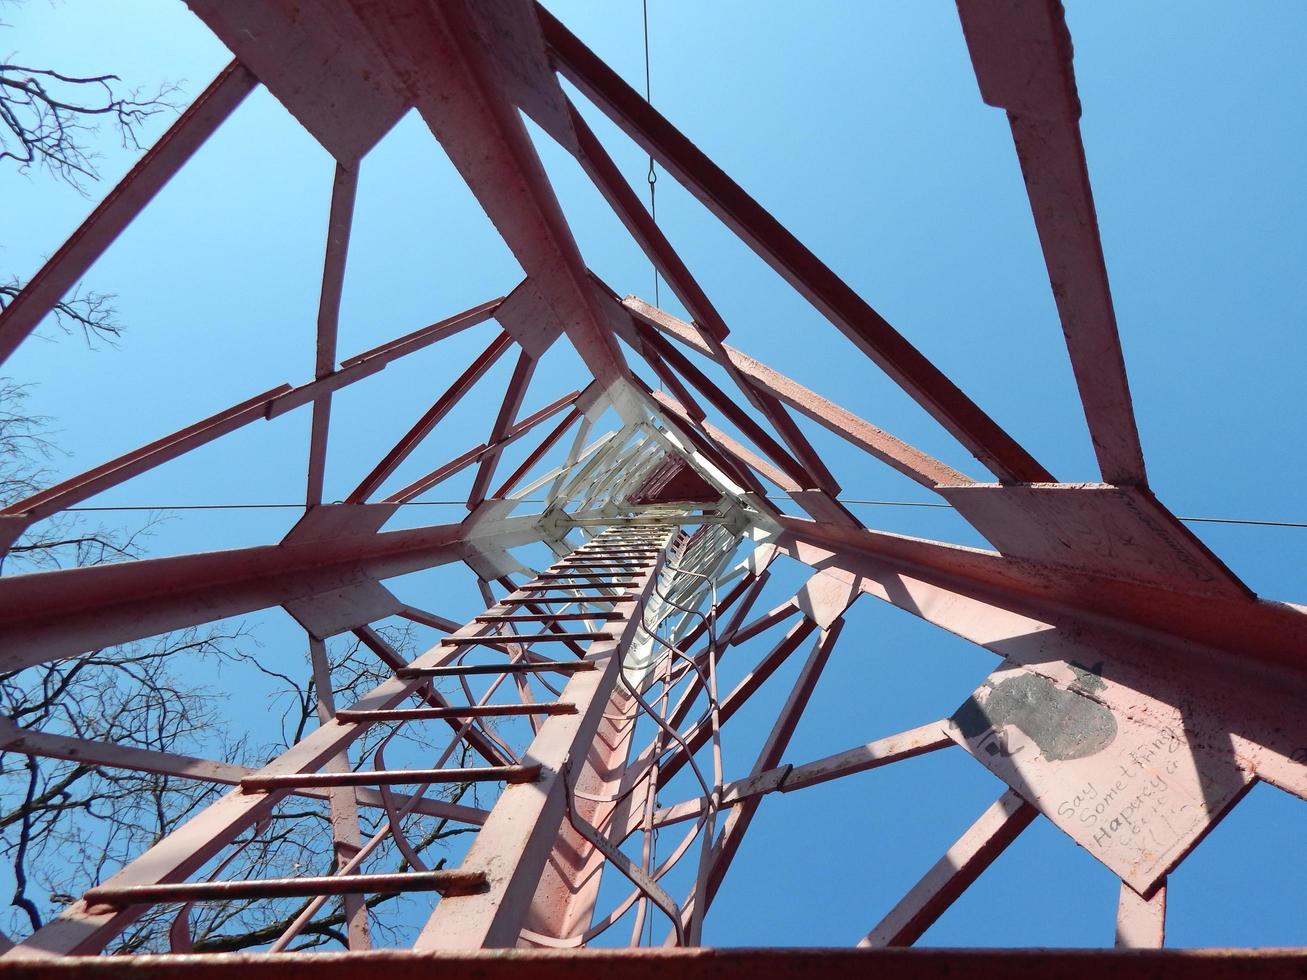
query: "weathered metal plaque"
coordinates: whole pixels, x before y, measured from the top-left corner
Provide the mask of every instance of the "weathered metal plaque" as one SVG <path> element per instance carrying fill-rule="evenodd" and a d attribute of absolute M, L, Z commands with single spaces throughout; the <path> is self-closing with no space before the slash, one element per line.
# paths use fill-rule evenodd
<path fill-rule="evenodd" d="M 1145 893 L 1186 853 L 1241 794 L 1251 779 L 1226 747 L 1195 739 L 1176 709 L 1101 676 L 1101 666 L 1049 661 L 1034 668 L 1004 661 L 950 718 L 949 733 L 958 743 L 1139 893 Z"/>

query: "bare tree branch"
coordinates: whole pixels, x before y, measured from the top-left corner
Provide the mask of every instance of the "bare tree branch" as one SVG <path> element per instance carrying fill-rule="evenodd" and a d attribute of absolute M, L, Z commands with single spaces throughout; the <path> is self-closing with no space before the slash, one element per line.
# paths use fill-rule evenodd
<path fill-rule="evenodd" d="M 48 69 L 9 63 L 0 63 L 0 161 L 13 160 L 22 173 L 36 166 L 84 193 L 83 180 L 100 178 L 96 166 L 98 155 L 87 142 L 106 122 L 115 130 L 124 149 L 140 149 L 140 128 L 147 119 L 166 110 L 176 109 L 172 99 L 178 87 L 166 83 L 151 95 L 140 89 L 123 90 L 118 75 L 75 76 Z"/>

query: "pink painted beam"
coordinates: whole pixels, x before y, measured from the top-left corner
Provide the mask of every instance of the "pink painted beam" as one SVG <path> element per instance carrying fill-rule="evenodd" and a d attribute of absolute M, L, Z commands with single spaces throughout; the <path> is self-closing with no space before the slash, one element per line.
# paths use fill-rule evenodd
<path fill-rule="evenodd" d="M 496 299 L 346 360 L 339 371 L 300 386 L 280 385 L 133 451 L 16 502 L 0 512 L 0 516 L 19 516 L 31 522 L 65 509 L 252 422 L 274 418 L 381 371 L 389 363 L 490 318 L 502 299 Z"/>
<path fill-rule="evenodd" d="M 563 821 L 551 855 L 542 871 L 525 922 L 524 938 L 529 939 L 532 934 L 562 941 L 583 934 L 591 922 L 606 862 L 604 855 L 581 836 L 568 821 Z M 610 802 L 620 786 L 636 725 L 637 702 L 619 687 L 611 694 L 596 736 L 585 751 L 584 764 L 577 775 L 575 805 L 580 818 L 606 832 L 616 810 L 624 808 L 624 804 Z"/>
<path fill-rule="evenodd" d="M 1061 3 L 1033 0 L 996 4 L 986 0 L 958 0 L 958 12 L 984 102 L 1006 110 L 1090 434 L 1104 481 L 1114 484 L 1146 484 L 1145 466 L 1134 414 L 1079 124 L 1080 106 L 1075 84 L 1071 43 Z"/>
<path fill-rule="evenodd" d="M 283 787 L 264 792 L 247 792 L 237 788 L 203 809 L 113 875 L 104 885 L 115 889 L 170 884 L 187 880 L 248 829 L 267 817 L 276 805 L 293 787 Z M 5 955 L 12 959 L 47 958 L 62 955 L 97 953 L 144 911 L 139 906 L 108 910 L 83 900 L 70 905 L 26 941 Z M 241 783 L 278 784 L 314 773 L 343 752 L 369 728 L 368 724 L 331 721 L 312 731 Z M 420 676 L 410 678 L 393 677 L 378 684 L 351 707 L 357 711 L 392 709 L 425 683 Z M 446 665 L 457 657 L 457 652 L 437 646 L 417 658 L 410 667 L 417 674 Z M 485 632 L 487 624 L 474 622 L 460 628 L 455 636 L 473 636 Z M 489 608 L 490 613 L 507 612 L 502 603 Z M 525 765 L 533 767 L 539 760 L 527 760 Z M 551 721 L 567 720 L 568 716 L 558 716 Z"/>
<path fill-rule="evenodd" d="M 1146 898 L 1122 881 L 1116 922 L 1115 947 L 1129 949 L 1160 948 L 1164 945 L 1165 935 L 1167 885 L 1165 879 Z"/>
<path fill-rule="evenodd" d="M 338 163 L 335 171 L 327 232 L 327 241 L 318 313 L 314 376 L 317 381 L 335 372 L 340 303 L 358 180 L 357 167 L 350 168 Z M 321 504 L 322 498 L 332 393 L 328 391 L 313 402 L 306 496 L 306 506 Z"/>
<path fill-rule="evenodd" d="M 728 345 L 721 345 L 728 359 L 735 369 L 757 386 L 838 436 L 928 488 L 942 484 L 955 485 L 972 483 L 971 478 L 855 415 L 848 410 Z M 663 332 L 705 355 L 711 356 L 712 352 L 692 326 L 632 295 L 622 302 L 626 308 Z"/>
<path fill-rule="evenodd" d="M 931 869 L 858 945 L 864 948 L 911 946 L 1038 815 L 1038 810 L 1010 788 L 993 804 L 979 818 Z"/>
<path fill-rule="evenodd" d="M 707 437 L 725 452 L 767 479 L 783 491 L 797 493 L 802 489 L 791 476 L 761 457 L 703 417 L 697 423 Z M 684 403 L 660 391 L 655 391 L 652 396 L 659 405 L 679 418 L 687 425 L 696 424 Z"/>
<path fill-rule="evenodd" d="M 4 751 L 91 765 L 142 772 L 231 786 L 237 785 L 256 770 L 231 763 L 95 740 L 35 731 L 16 726 L 8 719 L 0 718 L 0 746 Z M 437 799 L 423 798 L 415 803 L 414 812 L 475 825 L 483 823 L 488 811 Z M 381 795 L 373 790 L 360 789 L 357 793 L 358 804 L 373 808 L 385 807 Z M 327 800 L 328 791 L 309 788 L 295 791 L 294 795 Z M 407 804 L 411 799 L 406 793 L 394 797 L 400 804 Z"/>
<path fill-rule="evenodd" d="M 559 440 L 584 414 L 574 407 L 545 437 L 540 443 L 504 481 L 492 496 L 496 499 L 505 498 Z"/>
<path fill-rule="evenodd" d="M 505 519 L 472 529 L 460 524 L 378 533 L 348 533 L 312 540 L 10 576 L 0 579 L 0 659 L 4 669 L 13 669 L 284 603 L 291 600 L 355 586 L 361 574 L 384 578 L 463 559 L 469 543 L 482 542 L 499 547 L 512 547 L 541 539 L 535 516 Z"/>
<path fill-rule="evenodd" d="M 402 503 L 413 499 L 483 458 L 495 448 L 501 450 L 524 436 L 536 426 L 576 402 L 581 393 L 573 391 L 514 425 L 503 438 L 493 445 L 480 444 L 387 497 L 385 503 Z M 579 413 L 574 410 L 567 419 L 574 419 Z"/>
<path fill-rule="evenodd" d="M 642 336 L 672 368 L 692 386 L 802 488 L 816 488 L 818 480 L 747 413 L 719 388 L 688 359 L 648 325 L 640 323 Z"/>
<path fill-rule="evenodd" d="M 417 447 L 448 412 L 452 410 L 471 388 L 513 344 L 513 338 L 503 330 L 499 335 L 452 384 L 382 459 L 346 499 L 347 503 L 363 503 L 381 484 Z"/>
<path fill-rule="evenodd" d="M 774 792 L 786 793 L 867 771 L 957 744 L 945 732 L 946 722 L 939 721 L 880 739 L 800 765 L 780 765 L 723 785 L 721 806 L 731 807 L 757 796 Z M 704 809 L 702 797 L 679 802 L 655 812 L 655 825 L 663 826 L 696 818 Z"/>
<path fill-rule="evenodd" d="M 752 405 L 769 421 L 806 470 L 815 477 L 819 486 L 833 496 L 838 494 L 840 487 L 819 456 L 779 402 L 767 393 L 756 389 L 748 379 L 735 370 L 720 344 L 729 331 L 723 319 L 663 233 L 643 206 L 618 168 L 584 120 L 569 100 L 568 108 L 579 151 L 578 160 L 637 243 L 646 254 L 700 327 L 706 344 L 712 349 L 712 355 L 732 378 Z"/>
<path fill-rule="evenodd" d="M 129 172 L 0 314 L 0 363 L 4 362 L 65 294 L 71 290 L 109 246 L 253 90 L 259 80 L 236 60 L 227 66 Z"/>
<path fill-rule="evenodd" d="M 475 510 L 484 500 L 502 452 L 502 442 L 514 427 L 514 420 L 517 416 L 539 361 L 526 351 L 522 351 L 511 376 L 499 411 L 487 440 L 489 451 L 481 458 L 467 502 L 468 510 Z"/>
<path fill-rule="evenodd" d="M 590 286 L 583 260 L 514 100 L 515 88 L 498 62 L 502 46 L 484 43 L 482 14 L 463 3 L 426 4 L 415 0 L 392 0 L 379 12 L 373 3 L 355 0 L 338 5 L 334 18 L 297 17 L 301 5 L 291 0 L 277 0 L 287 25 L 259 37 L 258 44 L 287 55 L 309 41 L 351 47 L 357 44 L 377 51 L 364 72 L 356 73 L 355 84 L 361 90 L 377 84 L 402 93 L 415 106 L 549 308 L 553 310 L 591 372 L 607 391 L 624 380 L 628 370 Z M 218 35 L 236 50 L 248 42 L 236 24 L 228 24 Z M 312 108 L 312 93 L 303 93 L 287 103 L 292 113 L 307 115 Z"/>
<path fill-rule="evenodd" d="M 535 5 L 545 37 L 560 72 L 807 299 L 1001 480 L 1050 483 L 1052 476 L 955 385 L 819 259 L 543 7 Z"/>
<path fill-rule="evenodd" d="M 358 815 L 358 799 L 351 787 L 337 787 L 328 789 L 329 812 L 335 867 L 342 868 L 359 852 L 362 845 Z M 308 643 L 314 691 L 317 702 L 316 708 L 320 724 L 330 724 L 335 717 L 335 695 L 330 663 L 325 642 L 309 632 Z M 368 911 L 360 894 L 348 894 L 342 900 L 348 946 L 352 951 L 371 948 Z M 345 772 L 352 767 L 347 753 L 343 752 L 325 763 L 324 771 Z M 250 776 L 242 777 L 241 785 Z"/>
<path fill-rule="evenodd" d="M 780 764 L 782 758 L 843 628 L 843 619 L 836 619 L 828 628 L 820 631 L 810 656 L 801 668 L 786 702 L 781 708 L 754 764 L 753 774 L 757 775 Z M 753 796 L 732 808 L 714 847 L 702 891 L 696 890 L 693 902 L 700 919 L 711 904 L 740 846 L 761 801 L 761 796 Z"/>
<path fill-rule="evenodd" d="M 804 617 L 792 626 L 771 651 L 721 700 L 720 719 L 723 726 L 768 678 L 772 676 L 816 627 L 812 621 Z M 668 755 L 660 770 L 659 785 L 665 785 L 686 763 L 688 758 L 685 748 L 679 748 Z M 683 735 L 690 752 L 696 751 L 712 737 L 710 728 L 706 721 Z"/>
<path fill-rule="evenodd" d="M 289 956 L 279 953 L 172 955 L 123 955 L 82 959 L 76 962 L 15 962 L 5 964 L 11 980 L 156 980 L 229 980 L 238 971 L 242 980 L 301 980 L 309 970 L 314 980 L 360 980 L 360 967 L 387 980 L 429 980 L 433 975 L 491 980 L 575 980 L 579 971 L 608 980 L 653 980 L 672 976 L 679 980 L 795 980 L 799 978 L 873 977 L 877 980 L 950 980 L 991 977 L 1006 980 L 1103 980 L 1270 980 L 1300 980 L 1307 963 L 1307 948 L 1208 948 L 1122 951 L 1095 949 L 904 949 L 878 950 L 823 948 L 591 948 L 571 950 L 537 949 L 464 950 L 444 953 L 403 949 L 375 950 L 364 957 L 341 951 Z"/>
<path fill-rule="evenodd" d="M 765 489 L 754 474 L 728 457 L 707 437 L 696 427 L 682 419 L 668 420 L 676 434 L 705 457 L 734 483 L 758 495 L 765 502 Z M 632 375 L 632 385 L 647 398 L 650 410 L 657 411 L 657 404 L 653 390 L 637 375 Z"/>
<path fill-rule="evenodd" d="M 1297 677 L 1307 669 L 1307 608 L 1293 604 L 1245 597 L 1192 593 L 1133 581 L 1087 574 L 1077 569 L 1001 556 L 997 553 L 873 531 L 831 526 L 783 517 L 779 520 L 785 532 L 777 543 L 785 553 L 797 553 L 805 563 L 828 563 L 850 574 L 884 580 L 887 574 L 910 576 L 951 593 L 980 600 L 995 609 L 996 623 L 1012 612 L 1046 623 L 1072 623 L 1077 612 L 1101 623 L 1109 619 L 1129 634 L 1142 628 L 1155 635 L 1167 634 L 1210 650 L 1222 650 L 1243 664 L 1264 663 L 1288 669 Z M 920 616 L 924 611 L 908 600 L 904 606 Z M 889 582 L 889 595 L 900 595 L 901 586 Z M 931 607 L 930 613 L 943 612 L 943 607 Z"/>
<path fill-rule="evenodd" d="M 572 782 L 577 778 L 615 690 L 624 655 L 639 630 L 639 607 L 632 605 L 615 638 L 592 643 L 586 657 L 597 669 L 575 674 L 564 689 L 561 698 L 576 705 L 579 714 L 548 718 L 523 757 L 543 766 L 540 781 L 506 788 L 461 863 L 465 870 L 487 872 L 488 889 L 482 894 L 440 903 L 413 946 L 417 950 L 515 947 L 529 914 L 542 873 L 556 843 Z M 648 596 L 661 563 L 643 574 L 638 595 Z"/>

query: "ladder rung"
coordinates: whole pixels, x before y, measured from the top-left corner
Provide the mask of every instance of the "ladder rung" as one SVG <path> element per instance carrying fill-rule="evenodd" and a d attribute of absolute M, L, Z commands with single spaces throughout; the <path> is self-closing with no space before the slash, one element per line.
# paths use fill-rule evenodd
<path fill-rule="evenodd" d="M 483 889 L 487 880 L 484 872 L 449 869 L 434 871 L 278 878 L 120 886 L 104 885 L 91 888 L 82 897 L 88 906 L 105 905 L 122 908 L 130 905 L 257 898 L 304 897 L 366 893 L 382 893 L 416 891 L 436 891 L 445 896 L 471 894 Z"/>
<path fill-rule="evenodd" d="M 603 555 L 627 557 L 654 557 L 661 553 L 661 549 L 624 546 L 605 546 L 593 548 L 585 547 L 569 553 L 568 557 L 577 556 L 598 556 Z"/>
<path fill-rule="evenodd" d="M 643 568 L 649 568 L 654 556 L 650 555 L 630 555 L 609 553 L 605 552 L 592 555 L 582 555 L 574 556 L 578 563 L 585 564 L 592 563 L 592 559 L 600 559 L 606 562 L 611 562 L 618 559 L 624 564 L 631 564 Z M 566 565 L 566 561 L 561 564 Z"/>
<path fill-rule="evenodd" d="M 635 602 L 637 597 L 626 595 L 591 595 L 593 596 L 553 597 L 542 596 L 526 598 L 507 598 L 501 601 L 500 605 L 509 606 L 563 604 L 627 603 Z M 511 642 L 511 640 L 502 640 L 502 642 Z"/>
<path fill-rule="evenodd" d="M 549 715 L 576 714 L 576 705 L 568 702 L 541 702 L 539 703 L 435 707 L 404 709 L 356 710 L 345 709 L 338 711 L 335 716 L 340 722 L 365 722 L 400 721 L 458 718 L 499 717 L 540 714 Z"/>
<path fill-rule="evenodd" d="M 447 646 L 484 645 L 489 643 L 502 644 L 512 644 L 526 642 L 532 642 L 605 639 L 612 639 L 612 634 L 604 632 L 577 632 L 573 633 L 551 632 L 549 633 L 498 635 L 491 637 L 478 636 L 460 639 L 451 637 L 442 638 L 440 643 Z"/>
<path fill-rule="evenodd" d="M 499 781 L 510 783 L 534 782 L 540 777 L 541 765 L 535 764 L 443 769 L 383 770 L 276 774 L 268 775 L 256 774 L 242 778 L 239 784 L 242 790 L 250 791 L 320 787 L 389 785 L 398 784 L 486 782 Z"/>
<path fill-rule="evenodd" d="M 593 572 L 573 571 L 562 571 L 560 572 L 544 572 L 537 574 L 533 581 L 578 578 L 601 578 L 618 574 L 612 571 L 597 571 Z"/>
<path fill-rule="evenodd" d="M 401 679 L 412 679 L 432 677 L 471 675 L 487 675 L 505 673 L 570 672 L 592 670 L 596 668 L 594 662 L 585 660 L 569 661 L 521 661 L 499 664 L 470 664 L 427 667 L 400 667 L 395 672 L 395 676 Z"/>
<path fill-rule="evenodd" d="M 623 570 L 644 569 L 648 567 L 648 563 L 640 564 L 621 562 L 563 561 L 551 567 L 558 568 L 611 569 Z"/>
<path fill-rule="evenodd" d="M 608 621 L 624 619 L 624 614 L 615 612 L 558 612 L 556 613 L 503 614 L 477 616 L 475 621 L 488 623 L 509 622 L 537 622 L 567 620 L 595 620 Z"/>
<path fill-rule="evenodd" d="M 631 588 L 639 582 L 624 582 L 596 582 L 578 583 L 573 585 L 565 584 L 553 584 L 525 585 L 515 590 L 519 592 L 575 592 L 584 588 Z M 602 596 L 593 596 L 593 598 L 605 598 Z M 581 595 L 582 599 L 587 597 Z"/>
<path fill-rule="evenodd" d="M 664 550 L 658 547 L 632 544 L 620 544 L 615 541 L 602 544 L 583 546 L 569 553 L 569 555 L 582 554 L 590 554 L 606 552 L 634 553 L 648 555 L 660 554 Z"/>

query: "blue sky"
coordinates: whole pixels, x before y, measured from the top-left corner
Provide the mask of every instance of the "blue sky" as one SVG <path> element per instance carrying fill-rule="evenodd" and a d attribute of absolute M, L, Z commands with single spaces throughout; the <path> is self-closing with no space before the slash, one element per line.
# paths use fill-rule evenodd
<path fill-rule="evenodd" d="M 1005 116 L 980 101 L 953 5 L 945 2 L 701 3 L 649 0 L 653 102 L 1065 482 L 1097 477 Z M 1302 310 L 1307 201 L 1300 165 L 1307 138 L 1306 6 L 1294 4 L 1080 2 L 1069 3 L 1086 150 L 1150 480 L 1160 499 L 1180 515 L 1303 520 L 1300 367 L 1307 352 Z M 332 161 L 269 94 L 257 91 L 93 269 L 87 285 L 116 293 L 128 332 L 119 348 L 91 352 L 67 338 L 30 341 L 4 369 L 33 387 L 33 409 L 56 419 L 70 474 L 274 385 L 308 379 Z M 707 927 L 711 944 L 846 944 L 857 940 L 1002 789 L 961 752 L 945 752 L 764 803 Z M 340 352 L 345 356 L 510 290 L 521 271 L 426 129 L 408 117 L 363 162 L 342 313 Z M 658 184 L 658 219 L 732 327 L 732 343 L 977 478 L 984 473 L 944 432 L 665 174 Z M 990 655 L 892 609 L 861 599 L 787 757 L 796 762 L 947 715 L 994 665 Z M 1280 791 L 1259 786 L 1171 880 L 1171 944 L 1304 944 L 1298 901 L 1307 810 Z M 1116 881 L 1047 822 L 1038 821 L 939 923 L 924 941 L 949 945 L 1111 943 Z M 179 80 L 192 98 L 230 57 L 180 2 L 65 3 L 6 8 L 3 49 L 71 72 L 117 71 L 130 85 Z M 308 414 L 257 424 L 102 496 L 97 505 L 298 501 L 302 494 Z M 326 497 L 340 498 L 495 332 L 488 324 L 388 371 L 336 401 Z M 0 169 L 0 272 L 30 275 L 133 161 L 107 141 L 101 181 L 84 198 L 44 177 Z M 651 269 L 572 160 L 534 132 L 586 260 L 616 291 L 652 297 Z M 1306 529 L 1202 525 L 1194 530 L 1262 596 L 1291 600 L 1307 597 Z M 259 543 L 284 534 L 294 511 L 180 513 L 157 531 L 151 549 L 160 554 Z M 639 2 L 548 2 L 548 6 L 634 85 L 643 81 Z M 483 440 L 512 360 L 507 358 L 401 474 L 415 475 Z M 807 430 L 851 498 L 929 500 L 921 488 L 811 427 Z M 856 507 L 869 526 L 967 544 L 983 543 L 948 511 Z M 742 774 L 799 664 L 799 657 L 730 728 L 731 775 Z M 526 402 L 528 412 L 575 386 L 576 355 L 556 348 Z M 304 654 L 294 630 L 272 615 L 253 620 L 267 655 L 290 665 Z M 588 106 L 586 116 L 643 194 L 645 158 Z M 467 589 L 425 603 L 451 616 L 474 611 Z M 456 520 L 461 508 L 407 511 L 408 522 Z M 799 577 L 788 571 L 764 598 L 784 599 Z M 419 597 L 447 580 L 435 575 L 405 584 Z"/>

